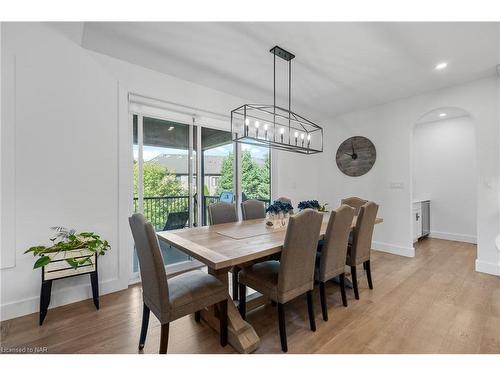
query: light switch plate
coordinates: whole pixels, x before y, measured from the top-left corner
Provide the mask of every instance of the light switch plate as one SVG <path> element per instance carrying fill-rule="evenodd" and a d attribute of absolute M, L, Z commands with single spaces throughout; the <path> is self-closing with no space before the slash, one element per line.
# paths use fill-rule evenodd
<path fill-rule="evenodd" d="M 392 189 L 399 190 L 403 190 L 404 188 L 404 183 L 402 182 L 390 182 L 390 188 Z"/>

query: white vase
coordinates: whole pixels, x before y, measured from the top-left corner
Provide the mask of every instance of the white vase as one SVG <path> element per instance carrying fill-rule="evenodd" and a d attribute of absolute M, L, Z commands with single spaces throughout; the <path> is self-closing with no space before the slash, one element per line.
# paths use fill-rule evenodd
<path fill-rule="evenodd" d="M 290 214 L 288 211 L 286 214 L 285 212 L 284 225 L 285 226 L 287 226 L 289 221 L 290 215 Z"/>
<path fill-rule="evenodd" d="M 280 228 L 286 226 L 288 222 L 289 217 L 288 213 L 279 212 L 281 213 L 268 213 L 266 219 L 266 224 L 269 225 L 272 223 L 272 227 L 276 228 Z"/>

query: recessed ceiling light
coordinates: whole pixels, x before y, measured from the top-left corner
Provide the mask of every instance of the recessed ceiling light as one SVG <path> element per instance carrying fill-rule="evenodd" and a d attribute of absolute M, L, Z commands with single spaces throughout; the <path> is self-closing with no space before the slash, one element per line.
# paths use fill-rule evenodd
<path fill-rule="evenodd" d="M 168 129 L 168 131 L 172 131 L 174 128 L 174 126 L 170 126 Z"/>
<path fill-rule="evenodd" d="M 448 115 L 445 113 L 441 113 L 440 112 L 439 117 L 445 117 Z"/>
<path fill-rule="evenodd" d="M 442 63 L 438 63 L 435 67 L 436 70 L 441 70 L 446 68 L 448 64 L 447 62 L 440 62 Z"/>

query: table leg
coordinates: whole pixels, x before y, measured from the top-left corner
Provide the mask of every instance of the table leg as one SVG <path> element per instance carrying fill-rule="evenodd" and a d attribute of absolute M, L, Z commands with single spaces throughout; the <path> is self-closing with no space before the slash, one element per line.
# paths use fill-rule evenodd
<path fill-rule="evenodd" d="M 241 318 L 240 314 L 228 293 L 228 304 L 227 308 L 228 322 L 228 341 L 239 353 L 250 353 L 254 351 L 259 347 L 260 339 L 251 325 Z M 201 318 L 215 330 L 219 331 L 218 306 L 213 306 L 209 308 L 201 311 Z M 209 273 L 213 275 L 226 284 L 228 284 L 228 270 L 213 270 L 209 268 Z"/>

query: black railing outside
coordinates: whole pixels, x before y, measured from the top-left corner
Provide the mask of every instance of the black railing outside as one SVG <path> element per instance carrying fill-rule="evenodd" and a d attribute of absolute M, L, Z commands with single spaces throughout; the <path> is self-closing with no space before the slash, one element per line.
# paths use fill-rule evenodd
<path fill-rule="evenodd" d="M 148 197 L 144 197 L 143 201 L 144 209 L 144 214 L 147 220 L 152 223 L 156 231 L 161 231 L 165 226 L 169 213 L 178 212 L 189 212 L 189 196 L 184 195 L 182 196 Z M 208 225 L 208 208 L 210 204 L 219 202 L 220 198 L 219 196 L 204 196 L 202 211 L 202 225 Z M 134 212 L 138 212 L 138 198 L 134 196 Z M 257 199 L 265 203 L 266 209 L 270 203 L 270 199 Z M 195 205 L 195 213 L 197 208 L 197 200 L 195 195 L 194 203 Z M 198 225 L 195 221 L 194 226 Z M 186 221 L 186 227 L 188 224 Z"/>
<path fill-rule="evenodd" d="M 184 212 L 188 211 L 189 203 L 189 196 L 186 195 L 182 196 L 149 197 L 144 197 L 143 201 L 144 209 L 144 215 L 153 225 L 156 231 L 161 231 L 164 227 L 169 213 L 174 212 Z M 134 212 L 138 212 L 138 198 L 134 196 Z"/>

